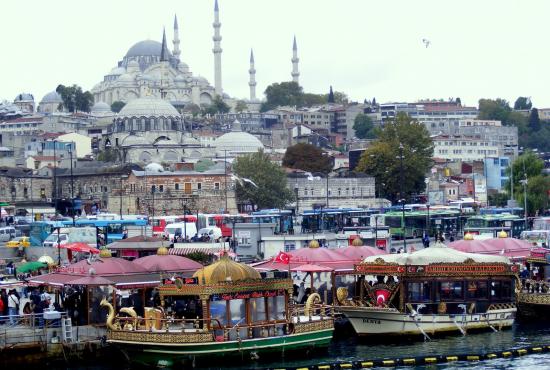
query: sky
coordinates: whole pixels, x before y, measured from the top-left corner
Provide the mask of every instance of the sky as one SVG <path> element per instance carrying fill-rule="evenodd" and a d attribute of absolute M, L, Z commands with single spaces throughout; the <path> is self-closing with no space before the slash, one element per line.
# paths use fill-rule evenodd
<path fill-rule="evenodd" d="M 330 85 L 358 101 L 375 97 L 378 102 L 416 101 L 420 99 L 444 99 L 460 97 L 463 104 L 475 106 L 480 98 L 504 98 L 513 103 L 518 96 L 529 96 L 537 108 L 550 108 L 549 30 L 547 26 L 550 1 L 472 0 L 453 1 L 439 0 L 383 0 L 219 0 L 222 41 L 222 75 L 224 92 L 235 98 L 248 98 L 248 65 L 250 49 L 254 49 L 258 97 L 263 97 L 263 92 L 270 83 L 291 80 L 292 37 L 296 34 L 300 63 L 300 83 L 306 92 L 327 93 Z M 86 90 L 92 88 L 126 53 L 133 44 L 144 39 L 161 40 L 163 26 L 172 49 L 174 13 L 179 17 L 181 58 L 195 75 L 205 76 L 213 85 L 213 0 L 115 0 L 4 1 L 0 26 L 2 53 L 0 75 L 0 100 L 12 100 L 21 92 L 33 93 L 37 101 L 59 84 L 78 84 Z M 421 39 L 430 40 L 427 49 Z"/>

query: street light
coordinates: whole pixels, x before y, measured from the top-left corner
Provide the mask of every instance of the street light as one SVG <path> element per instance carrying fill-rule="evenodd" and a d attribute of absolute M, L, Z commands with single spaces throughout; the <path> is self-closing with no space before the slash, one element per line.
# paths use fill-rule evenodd
<path fill-rule="evenodd" d="M 522 180 L 520 180 L 520 182 L 523 186 L 524 194 L 524 213 L 525 223 L 524 227 L 526 231 L 528 227 L 527 219 L 528 215 L 527 210 L 527 193 L 526 193 L 528 181 L 526 174 L 524 174 L 525 178 Z"/>
<path fill-rule="evenodd" d="M 405 208 L 405 199 L 403 193 L 403 173 L 404 175 L 403 166 L 403 153 L 404 147 L 402 143 L 401 142 L 399 146 L 399 150 L 400 156 L 399 154 L 400 162 L 400 175 L 401 181 L 399 182 L 400 194 L 400 198 L 402 199 L 398 200 L 402 203 L 402 212 L 403 232 L 403 248 L 405 253 L 407 252 L 406 235 L 406 231 Z"/>
<path fill-rule="evenodd" d="M 70 162 L 70 177 L 71 183 L 71 208 L 72 222 L 74 228 L 75 226 L 75 219 L 74 198 L 74 188 L 73 167 L 73 147 L 74 143 L 71 143 L 67 146 L 69 146 Z"/>

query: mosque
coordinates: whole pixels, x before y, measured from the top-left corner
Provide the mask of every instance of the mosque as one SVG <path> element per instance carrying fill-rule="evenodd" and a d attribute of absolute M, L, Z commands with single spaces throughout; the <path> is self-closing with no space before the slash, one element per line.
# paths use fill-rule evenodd
<path fill-rule="evenodd" d="M 194 75 L 187 64 L 180 59 L 181 54 L 179 32 L 177 17 L 174 18 L 172 50 L 168 49 L 165 31 L 162 37 L 162 42 L 151 40 L 140 41 L 129 48 L 126 54 L 109 73 L 105 75 L 102 81 L 94 86 L 91 91 L 95 102 L 103 102 L 109 105 L 116 101 L 128 102 L 135 99 L 151 95 L 168 101 L 176 108 L 183 108 L 186 104 L 209 105 L 216 95 L 222 96 L 226 102 L 232 105 L 233 101 L 223 92 L 222 83 L 222 70 L 221 25 L 217 0 L 215 0 L 214 11 L 213 34 L 214 85 L 213 87 L 205 77 Z M 256 87 L 254 58 L 252 50 L 250 55 L 249 80 L 250 96 L 248 102 L 259 104 L 256 94 Z M 294 39 L 291 78 L 298 83 L 299 76 L 296 42 Z"/>

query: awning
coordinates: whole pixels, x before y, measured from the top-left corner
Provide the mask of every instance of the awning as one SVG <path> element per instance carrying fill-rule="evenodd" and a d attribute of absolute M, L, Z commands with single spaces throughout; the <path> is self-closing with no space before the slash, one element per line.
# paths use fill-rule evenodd
<path fill-rule="evenodd" d="M 201 246 L 195 247 L 187 246 L 185 247 L 178 247 L 170 248 L 169 250 L 169 254 L 172 255 L 178 255 L 183 256 L 192 253 L 198 252 L 210 255 L 212 255 L 216 253 L 219 253 L 222 248 L 219 247 L 221 246 L 215 246 L 209 247 Z"/>

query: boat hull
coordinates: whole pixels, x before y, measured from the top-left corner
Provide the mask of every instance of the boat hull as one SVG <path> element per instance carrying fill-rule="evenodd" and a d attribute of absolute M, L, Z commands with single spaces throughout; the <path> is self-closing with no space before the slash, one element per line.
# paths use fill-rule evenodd
<path fill-rule="evenodd" d="M 201 343 L 183 343 L 179 342 L 169 343 L 159 343 L 143 341 L 112 339 L 117 336 L 109 335 L 108 341 L 123 351 L 130 362 L 153 366 L 168 366 L 189 361 L 212 361 L 229 356 L 238 356 L 245 360 L 261 358 L 270 353 L 312 349 L 326 347 L 331 341 L 334 329 L 332 324 L 332 327 L 320 330 L 304 332 L 272 337 L 224 341 L 213 341 Z"/>
<path fill-rule="evenodd" d="M 549 321 L 548 313 L 550 309 L 550 294 L 546 293 L 528 293 L 522 292 L 518 294 L 518 317 L 521 319 L 526 320 Z"/>
<path fill-rule="evenodd" d="M 359 307 L 341 307 L 340 310 L 349 320 L 357 334 L 362 336 L 377 335 L 407 335 L 414 336 L 418 335 L 457 332 L 467 332 L 471 330 L 493 329 L 498 330 L 512 326 L 515 320 L 516 308 L 512 307 L 495 310 L 482 314 L 459 314 L 455 315 L 445 314 L 421 314 L 411 315 L 402 313 L 396 310 Z"/>

